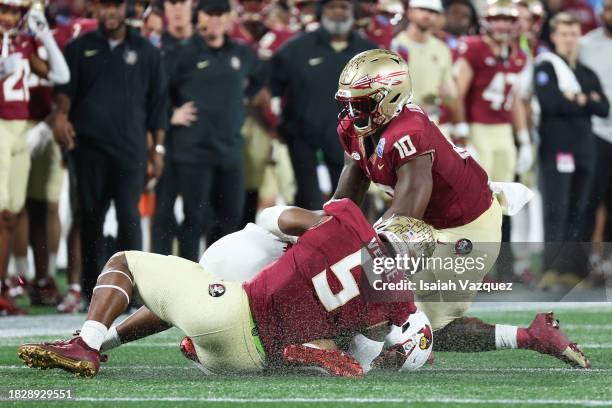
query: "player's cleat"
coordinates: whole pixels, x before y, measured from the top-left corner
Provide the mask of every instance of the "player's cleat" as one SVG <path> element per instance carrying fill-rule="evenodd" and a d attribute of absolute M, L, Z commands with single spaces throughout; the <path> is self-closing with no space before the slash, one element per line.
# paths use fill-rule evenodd
<path fill-rule="evenodd" d="M 47 278 L 45 284 L 44 282 L 41 286 L 40 282 L 36 282 L 32 285 L 31 300 L 31 304 L 35 305 L 56 306 L 60 300 L 60 295 L 53 278 Z"/>
<path fill-rule="evenodd" d="M 184 357 L 192 361 L 197 368 L 205 374 L 208 375 L 213 374 L 209 370 L 204 367 L 200 362 L 196 352 L 195 347 L 190 337 L 186 336 L 180 341 L 180 350 Z"/>
<path fill-rule="evenodd" d="M 14 298 L 23 297 L 27 296 L 31 288 L 30 284 L 24 276 L 18 275 L 10 278 L 7 283 L 8 293 L 10 297 Z"/>
<path fill-rule="evenodd" d="M 47 369 L 58 368 L 73 373 L 78 376 L 89 378 L 93 377 L 98 373 L 101 360 L 101 354 L 96 350 L 91 348 L 85 343 L 81 337 L 75 337 L 70 341 L 63 340 L 46 343 L 30 343 L 21 345 L 18 349 L 18 357 L 23 360 L 27 366 L 32 368 Z"/>
<path fill-rule="evenodd" d="M 184 357 L 193 361 L 199 363 L 199 359 L 198 359 L 194 344 L 190 338 L 191 337 L 185 336 L 182 340 L 180 344 L 180 350 Z"/>
<path fill-rule="evenodd" d="M 353 357 L 346 353 L 338 350 L 329 350 L 319 349 L 302 345 L 293 344 L 284 348 L 283 353 L 284 360 L 290 364 L 305 367 L 319 368 L 330 375 L 344 377 L 362 377 L 364 374 L 363 369 L 359 363 Z"/>
<path fill-rule="evenodd" d="M 58 312 L 63 313 L 77 313 L 81 310 L 82 306 L 81 297 L 81 293 L 77 291 L 70 289 L 64 296 L 62 300 L 57 307 Z"/>
<path fill-rule="evenodd" d="M 28 314 L 26 310 L 19 308 L 13 301 L 9 296 L 0 295 L 0 316 L 19 315 L 24 315 Z"/>
<path fill-rule="evenodd" d="M 580 368 L 590 368 L 591 364 L 582 351 L 576 344 L 571 342 L 559 326 L 559 321 L 554 318 L 553 312 L 542 313 L 537 314 L 533 321 L 527 329 L 530 338 L 526 344 L 527 348 L 537 351 L 541 353 L 551 355 L 572 366 Z"/>

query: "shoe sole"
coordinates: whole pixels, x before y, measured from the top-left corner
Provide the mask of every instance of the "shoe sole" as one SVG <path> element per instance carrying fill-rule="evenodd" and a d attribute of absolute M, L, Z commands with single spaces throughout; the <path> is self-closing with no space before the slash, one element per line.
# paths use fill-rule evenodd
<path fill-rule="evenodd" d="M 589 361 L 586 357 L 583 352 L 578 349 L 574 349 L 568 346 L 564 351 L 559 358 L 566 363 L 571 365 L 574 367 L 587 369 L 592 367 Z"/>
<path fill-rule="evenodd" d="M 92 378 L 97 374 L 97 370 L 94 364 L 88 361 L 78 361 L 67 358 L 56 353 L 38 346 L 20 346 L 18 349 L 18 357 L 25 362 L 28 367 L 41 369 L 43 370 L 57 368 L 67 371 L 81 377 Z"/>

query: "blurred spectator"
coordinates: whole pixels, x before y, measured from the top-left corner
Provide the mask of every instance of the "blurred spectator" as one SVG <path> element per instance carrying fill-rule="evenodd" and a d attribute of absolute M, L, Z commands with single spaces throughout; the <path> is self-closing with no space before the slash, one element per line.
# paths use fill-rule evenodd
<path fill-rule="evenodd" d="M 317 19 L 318 0 L 288 0 L 291 16 L 291 23 L 290 28 L 295 31 L 311 32 L 319 28 L 319 23 Z"/>
<path fill-rule="evenodd" d="M 391 49 L 403 57 L 408 63 L 410 75 L 420 80 L 413 82 L 413 102 L 423 108 L 431 119 L 436 123 L 440 123 L 441 104 L 451 107 L 452 116 L 455 122 L 460 118 L 458 92 L 452 74 L 453 63 L 451 53 L 445 43 L 434 36 L 432 31 L 443 10 L 441 0 L 412 0 L 408 12 L 409 25 L 407 29 L 396 36 L 393 41 Z"/>
<path fill-rule="evenodd" d="M 593 131 L 596 136 L 595 141 L 597 155 L 595 169 L 596 178 L 594 178 L 590 197 L 588 201 L 585 218 L 583 240 L 590 241 L 592 236 L 595 222 L 595 215 L 597 208 L 608 195 L 612 181 L 612 117 L 609 113 L 605 118 L 593 117 Z M 605 0 L 602 15 L 603 27 L 597 29 L 582 38 L 579 56 L 579 61 L 594 71 L 600 79 L 604 93 L 608 100 L 612 102 L 612 0 Z M 612 203 L 606 203 L 608 217 L 603 241 L 612 241 Z"/>
<path fill-rule="evenodd" d="M 144 186 L 147 161 L 151 162 L 153 171 L 152 178 L 160 175 L 163 165 L 163 142 L 165 125 L 166 81 L 159 51 L 137 32 L 126 27 L 126 0 L 103 0 L 100 4 L 99 15 L 100 29 L 83 35 L 67 45 L 65 53 L 72 75 L 70 83 L 56 88 L 56 102 L 58 110 L 54 124 L 54 133 L 58 141 L 71 151 L 75 162 L 81 218 L 81 236 L 83 256 L 83 295 L 89 299 L 108 250 L 103 241 L 103 224 L 110 201 L 114 201 L 118 223 L 118 245 L 121 250 L 140 249 L 142 245 L 138 201 Z M 147 150 L 147 130 L 154 134 L 154 148 Z"/>
<path fill-rule="evenodd" d="M 517 2 L 519 33 L 519 43 L 521 50 L 527 54 L 530 60 L 540 53 L 548 50 L 545 44 L 541 41 L 540 36 L 542 29 L 542 25 L 545 18 L 545 12 L 542 3 L 538 0 L 521 0 Z"/>
<path fill-rule="evenodd" d="M 146 38 L 155 46 L 159 48 L 161 47 L 161 39 L 164 28 L 163 18 L 164 18 L 163 14 L 161 10 L 155 7 L 148 7 L 143 16 L 143 23 L 141 31 L 141 34 Z"/>
<path fill-rule="evenodd" d="M 577 265 L 578 254 L 574 245 L 562 250 L 552 243 L 577 242 L 581 237 L 581 227 L 584 222 L 586 206 L 589 199 L 595 164 L 595 140 L 591 127 L 591 115 L 608 116 L 609 105 L 596 74 L 577 60 L 580 35 L 580 23 L 574 16 L 559 12 L 551 22 L 551 39 L 555 47 L 555 53 L 545 53 L 538 56 L 535 72 L 535 92 L 542 110 L 540 128 L 541 143 L 539 151 L 539 160 L 544 207 L 545 246 L 544 261 L 544 274 L 539 287 L 549 288 L 561 283 L 572 288 L 578 281 L 576 274 L 585 274 L 586 258 L 581 267 Z M 558 273 L 562 274 L 560 281 Z"/>
<path fill-rule="evenodd" d="M 474 6 L 470 0 L 450 0 L 446 2 L 445 11 L 445 31 L 454 41 L 448 44 L 451 49 L 455 49 L 458 42 L 458 38 L 467 35 L 476 35 L 479 31 L 478 14 Z"/>
<path fill-rule="evenodd" d="M 214 212 L 214 224 L 207 238 L 208 246 L 224 235 L 236 231 L 240 226 L 244 200 L 244 178 L 242 142 L 240 131 L 246 115 L 245 98 L 253 96 L 261 85 L 259 66 L 255 52 L 247 46 L 233 41 L 226 35 L 230 22 L 230 6 L 228 0 L 209 0 L 200 4 L 197 19 L 198 33 L 192 37 L 179 55 L 176 70 L 170 84 L 173 105 L 180 106 L 189 102 L 197 111 L 197 117 L 187 125 L 174 121 L 167 141 L 168 155 L 167 166 L 158 189 L 158 204 L 154 226 L 155 252 L 170 255 L 173 236 L 171 226 L 174 216 L 173 208 L 177 194 L 181 194 L 185 216 L 179 237 L 181 257 L 198 261 L 200 240 L 205 220 L 205 211 L 211 208 Z"/>
<path fill-rule="evenodd" d="M 323 199 L 317 176 L 317 151 L 322 151 L 324 161 L 329 171 L 333 191 L 336 187 L 343 164 L 344 155 L 336 130 L 338 122 L 334 94 L 339 76 L 345 64 L 356 54 L 367 49 L 376 48 L 374 44 L 364 39 L 352 31 L 354 20 L 353 2 L 347 0 L 323 0 L 321 6 L 321 27 L 314 31 L 300 35 L 285 44 L 273 58 L 272 67 L 271 90 L 273 95 L 286 97 L 278 132 L 286 141 L 289 149 L 297 183 L 296 205 L 311 209 L 322 209 Z"/>
<path fill-rule="evenodd" d="M 542 26 L 541 38 L 550 49 L 552 45 L 550 38 L 550 23 L 556 14 L 560 12 L 563 4 L 563 0 L 544 0 L 543 4 L 545 9 L 545 19 Z"/>
<path fill-rule="evenodd" d="M 392 24 L 390 19 L 380 14 L 383 9 L 378 8 L 381 6 L 385 7 L 385 12 L 390 13 L 395 8 L 397 13 L 404 14 L 404 5 L 400 2 L 395 2 L 387 0 L 380 2 L 369 0 L 361 0 L 356 2 L 356 19 L 355 25 L 359 30 L 360 34 L 371 41 L 376 44 L 381 48 L 387 49 L 390 47 L 391 41 L 394 35 L 394 28 L 396 24 Z"/>
<path fill-rule="evenodd" d="M 591 5 L 585 0 L 564 0 L 561 10 L 572 15 L 580 22 L 582 35 L 584 35 L 598 27 L 598 22 L 597 17 Z"/>
<path fill-rule="evenodd" d="M 0 65 L 0 81 L 2 85 L 2 91 L 0 95 L 0 127 L 2 134 L 0 141 L 0 314 L 18 314 L 22 312 L 11 301 L 5 280 L 8 266 L 9 241 L 15 229 L 16 215 L 21 212 L 25 202 L 30 164 L 30 153 L 28 149 L 39 146 L 44 143 L 45 135 L 29 133 L 33 126 L 29 102 L 30 96 L 27 82 L 29 69 L 38 76 L 61 84 L 68 81 L 70 73 L 59 48 L 48 26 L 43 10 L 36 8 L 29 9 L 29 2 L 0 1 L 0 32 L 3 36 Z M 36 52 L 38 47 L 35 39 L 39 42 L 47 53 L 48 61 L 41 59 Z M 22 32 L 22 23 L 26 23 L 31 35 Z"/>

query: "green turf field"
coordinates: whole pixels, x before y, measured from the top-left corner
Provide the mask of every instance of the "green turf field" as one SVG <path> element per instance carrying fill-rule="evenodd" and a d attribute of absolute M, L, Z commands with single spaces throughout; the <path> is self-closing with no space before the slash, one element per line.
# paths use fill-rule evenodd
<path fill-rule="evenodd" d="M 400 375 L 378 374 L 362 379 L 340 379 L 307 375 L 240 377 L 203 377 L 195 367 L 181 356 L 177 345 L 182 335 L 175 329 L 111 352 L 99 375 L 91 380 L 76 378 L 62 371 L 40 371 L 26 368 L 16 356 L 16 346 L 24 341 L 55 339 L 70 333 L 70 329 L 79 327 L 82 316 L 36 316 L 25 319 L 0 318 L 0 389 L 4 398 L 8 389 L 71 389 L 74 395 L 87 406 L 171 407 L 176 405 L 213 407 L 222 406 L 335 406 L 416 406 L 420 407 L 453 406 L 612 406 L 612 307 L 586 307 L 570 308 L 560 306 L 557 315 L 569 336 L 583 346 L 593 365 L 591 370 L 573 370 L 551 358 L 526 351 L 508 351 L 474 354 L 438 353 L 434 364 L 415 372 Z M 482 304 L 473 314 L 492 322 L 526 325 L 534 315 L 533 309 L 514 311 L 486 311 Z M 26 407 L 65 406 L 67 402 L 26 402 L 16 403 L 4 400 L 0 404 Z"/>

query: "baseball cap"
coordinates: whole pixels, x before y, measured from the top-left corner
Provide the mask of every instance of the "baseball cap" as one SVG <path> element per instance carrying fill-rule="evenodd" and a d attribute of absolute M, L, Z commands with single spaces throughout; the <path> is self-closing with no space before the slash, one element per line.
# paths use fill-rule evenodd
<path fill-rule="evenodd" d="M 430 10 L 439 13 L 443 12 L 442 0 L 410 0 L 409 4 L 409 8 L 420 8 Z"/>
<path fill-rule="evenodd" d="M 200 0 L 198 7 L 198 10 L 208 13 L 225 13 L 231 11 L 231 6 L 228 0 Z"/>

